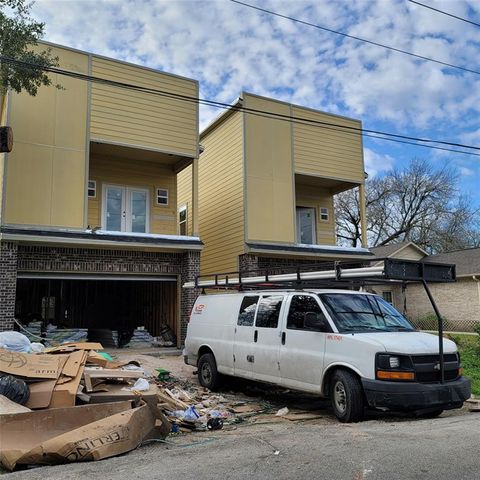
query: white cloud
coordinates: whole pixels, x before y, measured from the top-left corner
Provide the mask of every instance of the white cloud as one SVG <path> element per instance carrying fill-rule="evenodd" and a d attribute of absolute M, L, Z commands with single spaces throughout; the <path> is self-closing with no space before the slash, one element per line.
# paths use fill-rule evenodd
<path fill-rule="evenodd" d="M 475 173 L 472 169 L 465 167 L 460 167 L 460 174 L 464 176 L 473 176 Z"/>
<path fill-rule="evenodd" d="M 369 176 L 369 177 L 373 177 L 380 173 L 392 170 L 394 166 L 394 159 L 389 155 L 384 154 L 380 154 L 368 148 L 364 148 L 364 155 L 365 169 Z"/>

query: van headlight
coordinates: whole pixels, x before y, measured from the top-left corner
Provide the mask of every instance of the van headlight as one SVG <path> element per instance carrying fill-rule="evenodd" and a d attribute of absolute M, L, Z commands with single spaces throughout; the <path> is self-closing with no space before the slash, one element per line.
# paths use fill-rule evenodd
<path fill-rule="evenodd" d="M 410 381 L 415 379 L 415 374 L 413 370 L 413 365 L 410 357 L 402 355 L 383 353 L 379 353 L 376 357 L 376 378 L 380 380 L 403 380 Z"/>

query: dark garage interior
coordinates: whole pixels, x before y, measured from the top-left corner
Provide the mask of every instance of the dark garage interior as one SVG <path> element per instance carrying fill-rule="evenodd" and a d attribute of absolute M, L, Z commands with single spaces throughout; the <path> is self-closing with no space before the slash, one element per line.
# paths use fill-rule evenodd
<path fill-rule="evenodd" d="M 165 277 L 146 280 L 140 279 L 133 280 L 104 278 L 89 279 L 81 278 L 24 278 L 19 276 L 17 283 L 16 317 L 24 324 L 34 321 L 42 320 L 45 325 L 50 323 L 59 327 L 72 328 L 107 329 L 122 331 L 130 331 L 142 325 L 153 336 L 159 336 L 163 326 L 167 325 L 177 335 L 178 298 L 176 277 Z"/>

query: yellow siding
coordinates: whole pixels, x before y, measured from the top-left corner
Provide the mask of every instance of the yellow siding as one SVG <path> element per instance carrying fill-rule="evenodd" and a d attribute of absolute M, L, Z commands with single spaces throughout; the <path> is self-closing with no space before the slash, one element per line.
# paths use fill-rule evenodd
<path fill-rule="evenodd" d="M 3 205 L 3 195 L 4 173 L 4 167 L 6 159 L 6 153 L 0 153 L 0 224 L 2 223 Z M 0 95 L 0 125 L 7 125 L 7 97 Z"/>
<path fill-rule="evenodd" d="M 84 223 L 85 167 L 86 160 L 87 88 L 86 82 L 62 76 L 52 75 L 53 84 L 60 83 L 65 89 L 60 91 L 54 87 L 40 87 L 36 97 L 31 97 L 25 93 L 12 95 L 11 104 L 10 124 L 14 132 L 14 149 L 8 156 L 5 215 L 2 223 L 39 225 L 83 228 Z M 58 47 L 53 47 L 53 53 L 59 56 L 61 68 L 88 74 L 88 56 Z"/>
<path fill-rule="evenodd" d="M 92 87 L 91 134 L 92 139 L 114 143 L 134 145 L 192 157 L 196 157 L 198 142 L 198 104 L 178 99 L 94 83 Z M 198 98 L 198 83 L 194 81 L 101 58 L 92 57 L 92 75 L 103 78 L 175 94 Z"/>
<path fill-rule="evenodd" d="M 316 125 L 308 125 L 295 122 L 293 126 L 295 169 L 295 173 L 302 173 L 362 183 L 364 179 L 363 152 L 361 134 L 335 130 L 335 127 L 326 128 Z M 292 113 L 293 117 L 307 118 L 311 120 L 350 127 L 361 128 L 361 122 L 307 109 L 300 107 L 292 106 Z"/>
<path fill-rule="evenodd" d="M 150 233 L 167 234 L 177 234 L 176 209 L 177 198 L 176 193 L 176 176 L 170 167 L 153 162 L 95 156 L 91 159 L 89 180 L 95 180 L 97 189 L 95 198 L 88 198 L 88 223 L 91 227 L 102 226 L 102 200 L 103 196 L 102 185 L 109 184 L 144 188 L 150 191 L 150 220 L 149 229 Z M 169 205 L 156 205 L 156 188 L 168 189 L 169 195 Z"/>
<path fill-rule="evenodd" d="M 294 218 L 295 204 L 293 188 L 293 171 L 291 135 L 291 123 L 279 120 L 252 115 L 245 115 L 245 155 L 247 190 L 246 194 L 247 208 L 247 236 L 250 241 L 283 242 L 293 243 L 295 239 Z M 251 95 L 243 94 L 245 108 L 264 110 L 284 115 L 290 115 L 290 105 Z"/>
<path fill-rule="evenodd" d="M 202 138 L 201 142 L 205 149 L 199 159 L 199 211 L 200 237 L 205 245 L 204 249 L 201 254 L 201 273 L 224 272 L 238 270 L 238 256 L 244 252 L 244 209 L 243 196 L 244 192 L 243 149 L 243 129 L 242 114 L 234 113 L 212 131 Z M 187 169 L 182 175 L 191 175 L 191 169 Z M 181 198 L 186 198 L 183 192 Z"/>
<path fill-rule="evenodd" d="M 311 186 L 296 184 L 296 205 L 299 207 L 311 207 L 315 209 L 316 221 L 316 236 L 317 244 L 322 245 L 336 245 L 335 225 L 335 221 L 333 205 L 333 197 L 329 190 Z M 329 217 L 328 221 L 321 220 L 320 215 L 320 208 L 328 208 Z"/>
<path fill-rule="evenodd" d="M 192 166 L 189 166 L 180 172 L 177 176 L 177 210 L 181 207 L 187 205 L 187 234 L 192 236 L 193 232 L 193 221 L 192 214 L 193 210 L 192 199 Z"/>

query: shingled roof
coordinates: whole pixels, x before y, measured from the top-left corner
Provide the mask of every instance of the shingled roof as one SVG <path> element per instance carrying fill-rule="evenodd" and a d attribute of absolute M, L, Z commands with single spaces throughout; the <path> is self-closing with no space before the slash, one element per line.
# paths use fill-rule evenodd
<path fill-rule="evenodd" d="M 424 259 L 426 262 L 447 263 L 456 265 L 456 272 L 457 276 L 476 275 L 480 275 L 480 247 L 475 248 L 464 249 L 430 256 Z"/>

